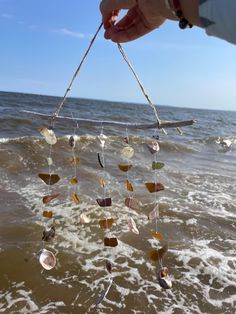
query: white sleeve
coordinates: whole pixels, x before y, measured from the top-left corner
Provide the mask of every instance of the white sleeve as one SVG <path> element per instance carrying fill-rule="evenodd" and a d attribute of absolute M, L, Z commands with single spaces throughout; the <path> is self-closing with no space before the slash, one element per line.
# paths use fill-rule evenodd
<path fill-rule="evenodd" d="M 226 40 L 232 43 L 236 44 L 236 0 L 199 0 L 199 14 L 202 25 L 205 29 L 207 34 L 221 38 Z"/>

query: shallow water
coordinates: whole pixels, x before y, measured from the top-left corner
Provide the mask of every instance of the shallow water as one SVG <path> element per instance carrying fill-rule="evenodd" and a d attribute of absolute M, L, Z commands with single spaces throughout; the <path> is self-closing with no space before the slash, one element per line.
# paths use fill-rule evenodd
<path fill-rule="evenodd" d="M 46 172 L 49 148 L 37 129 L 48 124 L 44 118 L 25 114 L 19 110 L 33 110 L 51 114 L 59 102 L 59 98 L 12 93 L 0 93 L 0 211 L 1 215 L 0 226 L 0 313 L 116 313 L 163 313 L 167 314 L 192 313 L 235 314 L 236 300 L 235 220 L 236 216 L 236 142 L 228 149 L 217 143 L 217 139 L 236 135 L 236 112 L 213 111 L 166 107 L 160 107 L 159 114 L 164 120 L 197 119 L 198 123 L 191 127 L 183 128 L 184 135 L 180 136 L 172 129 L 167 136 L 160 134 L 160 151 L 157 158 L 166 165 L 159 173 L 158 180 L 166 186 L 165 191 L 157 193 L 157 198 L 146 190 L 144 183 L 153 180 L 152 157 L 146 147 L 154 131 L 130 131 L 129 135 L 135 154 L 132 160 L 133 167 L 129 174 L 129 180 L 133 183 L 135 196 L 142 204 L 140 211 L 131 210 L 124 205 L 124 200 L 127 195 L 124 186 L 126 175 L 119 170 L 117 165 L 121 162 L 120 152 L 124 145 L 123 138 L 127 132 L 121 128 L 104 128 L 104 133 L 109 136 L 105 151 L 106 170 L 105 174 L 98 164 L 97 153 L 101 150 L 97 137 L 102 130 L 90 127 L 77 129 L 76 155 L 81 159 L 77 174 L 79 182 L 78 193 L 81 200 L 81 205 L 74 205 L 70 199 L 71 189 L 69 181 L 75 171 L 68 161 L 71 157 L 71 150 L 68 144 L 68 136 L 74 133 L 75 123 L 65 120 L 56 123 L 55 132 L 59 139 L 51 154 L 54 162 L 53 170 L 62 178 L 50 191 L 62 193 L 56 200 L 46 206 L 42 204 L 42 197 L 48 193 L 48 188 L 38 177 L 38 173 Z M 62 114 L 75 117 L 143 123 L 153 122 L 151 111 L 147 106 L 79 99 L 69 99 Z M 42 215 L 44 209 L 53 209 L 56 238 L 46 246 L 57 253 L 57 266 L 52 271 L 44 271 L 34 255 L 40 250 L 42 233 L 46 224 L 50 225 Z M 152 247 L 159 247 L 168 241 L 169 250 L 164 261 L 173 278 L 173 289 L 164 291 L 158 284 L 156 273 L 159 266 L 148 259 L 148 253 Z M 112 234 L 118 237 L 119 245 L 113 249 L 104 249 L 103 242 L 104 234 L 97 223 L 105 214 L 115 218 Z M 105 175 L 108 185 L 106 194 L 112 198 L 113 204 L 105 213 L 97 204 L 95 200 L 103 195 L 98 180 L 101 175 Z M 147 214 L 155 206 L 155 202 L 159 202 L 160 216 L 157 226 L 165 240 L 161 242 L 151 239 L 150 233 L 155 231 L 155 224 L 148 221 Z M 105 262 L 108 258 L 113 264 L 114 283 L 107 296 L 99 306 L 94 306 L 103 288 L 107 286 L 110 278 L 105 268 Z M 127 217 L 132 217 L 136 222 L 141 235 L 128 232 Z M 80 224 L 79 217 L 83 211 L 91 218 L 91 223 L 85 226 Z"/>

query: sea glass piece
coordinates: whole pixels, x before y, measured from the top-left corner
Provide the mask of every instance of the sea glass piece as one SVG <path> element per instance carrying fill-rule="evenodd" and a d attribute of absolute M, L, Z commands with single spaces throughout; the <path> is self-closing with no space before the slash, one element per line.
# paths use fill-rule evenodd
<path fill-rule="evenodd" d="M 167 267 L 163 267 L 159 269 L 157 273 L 158 281 L 161 287 L 165 289 L 171 289 L 172 287 L 172 283 L 171 279 L 169 275 L 169 272 Z"/>
<path fill-rule="evenodd" d="M 73 200 L 75 204 L 80 204 L 80 200 L 78 196 L 74 191 L 71 195 L 72 202 Z"/>
<path fill-rule="evenodd" d="M 80 158 L 76 157 L 73 157 L 69 159 L 69 163 L 73 166 L 76 166 L 80 164 Z"/>
<path fill-rule="evenodd" d="M 45 230 L 43 231 L 43 235 L 42 240 L 46 242 L 48 242 L 54 238 L 55 236 L 55 228 L 53 225 L 49 230 Z"/>
<path fill-rule="evenodd" d="M 47 162 L 49 166 L 53 165 L 53 159 L 50 157 L 48 157 L 47 160 Z"/>
<path fill-rule="evenodd" d="M 110 247 L 116 247 L 118 245 L 118 241 L 116 237 L 112 237 L 112 238 L 105 237 L 104 240 L 104 245 Z"/>
<path fill-rule="evenodd" d="M 124 147 L 121 151 L 121 155 L 123 158 L 130 159 L 133 157 L 134 153 L 134 149 L 130 146 L 128 146 Z"/>
<path fill-rule="evenodd" d="M 129 231 L 135 233 L 135 234 L 139 234 L 139 230 L 137 228 L 135 221 L 134 222 L 133 218 L 130 217 L 128 220 L 128 225 Z"/>
<path fill-rule="evenodd" d="M 51 211 L 43 211 L 43 217 L 51 219 L 53 216 L 53 212 Z"/>
<path fill-rule="evenodd" d="M 129 197 L 125 199 L 125 205 L 129 208 L 133 209 L 134 210 L 140 210 L 141 205 L 140 202 L 133 198 L 129 198 Z"/>
<path fill-rule="evenodd" d="M 100 186 L 103 188 L 105 188 L 106 184 L 106 182 L 104 178 L 102 177 L 100 177 L 99 180 Z"/>
<path fill-rule="evenodd" d="M 125 172 L 129 171 L 132 167 L 132 165 L 126 164 L 120 164 L 118 165 L 120 170 L 124 172 Z"/>
<path fill-rule="evenodd" d="M 114 219 L 112 218 L 107 218 L 109 219 L 105 219 L 99 220 L 99 224 L 102 229 L 109 229 L 111 228 L 114 221 Z"/>
<path fill-rule="evenodd" d="M 163 240 L 163 238 L 162 234 L 158 233 L 152 233 L 151 236 L 156 239 L 161 240 Z"/>
<path fill-rule="evenodd" d="M 72 149 L 75 148 L 75 140 L 73 136 L 70 136 L 69 141 L 69 145 Z"/>
<path fill-rule="evenodd" d="M 161 191 L 165 189 L 164 185 L 160 183 L 152 183 L 149 182 L 145 183 L 145 185 L 149 192 L 152 193 Z"/>
<path fill-rule="evenodd" d="M 91 222 L 91 220 L 86 214 L 82 213 L 80 216 L 80 223 L 83 224 L 87 224 Z"/>
<path fill-rule="evenodd" d="M 42 266 L 45 270 L 50 270 L 54 268 L 56 264 L 56 258 L 54 254 L 50 251 L 45 249 L 43 249 L 39 257 L 39 261 Z"/>
<path fill-rule="evenodd" d="M 59 193 L 54 193 L 56 194 L 48 195 L 44 196 L 43 199 L 43 203 L 46 204 L 47 204 L 56 198 L 61 194 Z"/>
<path fill-rule="evenodd" d="M 56 144 L 57 140 L 56 136 L 53 130 L 49 128 L 44 127 L 39 129 L 40 132 L 43 136 L 48 144 L 52 145 Z"/>
<path fill-rule="evenodd" d="M 78 184 L 78 182 L 77 178 L 71 178 L 70 181 L 71 184 L 74 185 Z"/>
<path fill-rule="evenodd" d="M 153 220 L 159 218 L 159 205 L 157 204 L 153 210 L 148 214 L 148 218 L 149 220 Z"/>
<path fill-rule="evenodd" d="M 112 201 L 111 198 L 106 198 L 102 199 L 96 199 L 97 202 L 100 207 L 107 207 L 112 205 Z"/>
<path fill-rule="evenodd" d="M 38 175 L 41 180 L 44 181 L 45 184 L 49 185 L 53 185 L 57 183 L 60 179 L 60 177 L 56 174 L 49 174 L 41 173 Z"/>
<path fill-rule="evenodd" d="M 102 163 L 102 160 L 100 154 L 99 153 L 97 154 L 99 165 L 102 167 L 100 168 L 104 168 L 104 164 L 103 166 L 104 159 Z"/>
<path fill-rule="evenodd" d="M 126 179 L 125 185 L 126 183 L 126 187 L 129 192 L 133 192 L 133 187 L 131 183 L 127 180 Z"/>
<path fill-rule="evenodd" d="M 152 165 L 152 169 L 154 170 L 158 170 L 162 169 L 165 165 L 165 164 L 161 162 L 157 162 L 153 161 Z"/>

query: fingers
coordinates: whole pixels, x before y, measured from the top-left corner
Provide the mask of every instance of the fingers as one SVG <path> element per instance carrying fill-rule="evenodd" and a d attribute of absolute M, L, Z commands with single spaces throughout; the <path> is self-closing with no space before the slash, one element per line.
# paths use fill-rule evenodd
<path fill-rule="evenodd" d="M 136 4 L 136 0 L 102 0 L 100 4 L 100 9 L 102 16 L 103 21 L 105 29 L 108 28 L 115 23 L 116 20 L 121 9 L 129 9 L 135 6 Z"/>
<path fill-rule="evenodd" d="M 150 30 L 152 29 L 147 28 L 143 23 L 141 20 L 140 21 L 134 24 L 133 24 L 128 28 L 121 29 L 116 26 L 117 25 L 113 26 L 106 30 L 105 34 L 105 38 L 107 39 L 111 39 L 114 42 L 118 43 L 122 43 L 134 40 L 152 31 Z"/>

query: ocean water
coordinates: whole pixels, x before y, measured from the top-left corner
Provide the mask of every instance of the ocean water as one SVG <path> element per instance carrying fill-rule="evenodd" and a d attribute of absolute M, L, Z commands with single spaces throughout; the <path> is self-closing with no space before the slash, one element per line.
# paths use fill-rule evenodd
<path fill-rule="evenodd" d="M 57 120 L 54 129 L 59 141 L 52 147 L 53 172 L 60 175 L 61 180 L 49 189 L 39 178 L 37 174 L 48 171 L 47 160 L 50 148 L 38 131 L 40 127 L 47 126 L 49 122 L 47 118 L 21 112 L 25 109 L 52 115 L 59 102 L 59 98 L 35 95 L 0 92 L 0 302 L 0 313 L 124 313 L 193 314 L 197 313 L 234 314 L 236 306 L 236 169 L 236 112 L 200 110 L 159 106 L 159 115 L 164 120 L 181 120 L 196 119 L 197 123 L 190 127 L 184 127 L 182 137 L 174 130 L 168 130 L 168 136 L 158 131 L 160 148 L 157 159 L 165 163 L 165 167 L 158 173 L 158 181 L 164 184 L 166 190 L 156 193 L 149 193 L 143 183 L 153 181 L 152 157 L 146 146 L 152 139 L 155 130 L 136 130 L 128 131 L 120 127 L 103 127 L 103 133 L 108 136 L 105 147 L 105 170 L 101 169 L 96 154 L 102 150 L 97 139 L 102 127 L 85 126 L 76 128 L 76 122 L 67 120 Z M 62 111 L 62 115 L 80 118 L 140 123 L 154 123 L 151 110 L 148 106 L 131 104 L 69 98 Z M 119 170 L 118 164 L 122 162 L 120 151 L 125 146 L 124 137 L 128 135 L 135 152 L 129 177 L 134 187 L 134 197 L 142 204 L 139 210 L 128 209 L 124 204 L 127 193 L 124 184 L 127 175 Z M 170 247 L 162 263 L 169 268 L 173 284 L 172 290 L 164 290 L 159 286 L 157 278 L 158 263 L 149 260 L 148 253 L 152 248 L 159 248 L 167 242 Z M 44 228 L 54 224 L 57 236 L 45 246 L 57 254 L 57 265 L 52 271 L 42 270 L 37 254 L 41 248 L 41 239 Z M 72 188 L 69 180 L 75 173 L 68 160 L 72 157 L 68 137 L 76 133 L 75 155 L 81 159 L 77 169 L 78 187 L 77 191 L 81 202 L 78 206 L 71 201 Z M 104 248 L 103 242 L 104 232 L 100 228 L 98 222 L 104 215 L 112 217 L 116 220 L 110 232 L 119 239 L 117 248 Z M 103 175 L 107 183 L 106 194 L 112 198 L 113 206 L 103 209 L 95 202 L 103 193 L 98 180 Z M 103 302 L 96 307 L 95 303 L 103 289 L 108 285 L 111 275 L 106 271 L 105 263 L 109 259 L 113 266 L 114 283 Z M 160 241 L 151 238 L 151 233 L 155 231 L 155 222 L 148 221 L 147 214 L 159 203 L 160 216 L 156 227 L 165 239 Z M 48 205 L 42 204 L 42 198 L 49 192 L 61 192 L 60 196 Z M 139 230 L 139 235 L 129 232 L 127 225 L 127 217 L 133 217 Z M 79 216 L 84 212 L 92 219 L 88 225 L 81 225 Z M 53 210 L 54 220 L 48 220 L 42 216 L 43 210 Z"/>

